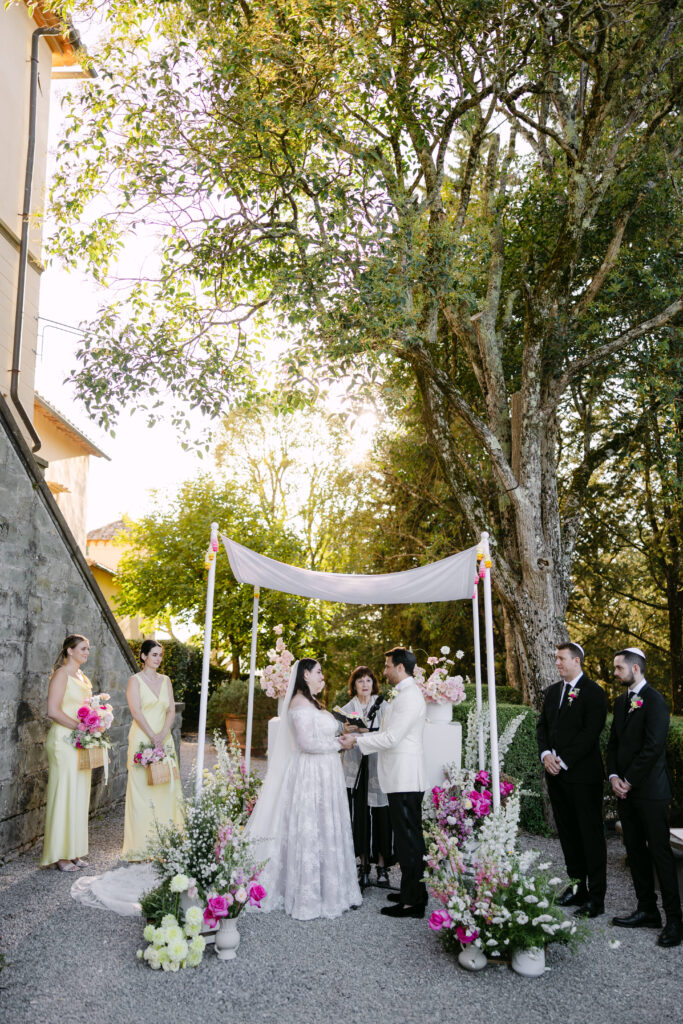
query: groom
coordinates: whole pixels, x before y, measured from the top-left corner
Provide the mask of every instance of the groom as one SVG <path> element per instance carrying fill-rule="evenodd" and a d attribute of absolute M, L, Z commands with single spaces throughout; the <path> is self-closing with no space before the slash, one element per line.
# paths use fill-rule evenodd
<path fill-rule="evenodd" d="M 405 648 L 397 647 L 385 654 L 385 677 L 394 690 L 379 731 L 362 735 L 348 734 L 339 741 L 348 749 L 355 741 L 363 755 L 378 752 L 378 778 L 381 789 L 387 794 L 396 850 L 401 870 L 401 886 L 398 894 L 390 894 L 388 899 L 397 905 L 382 908 L 381 913 L 387 916 L 424 918 L 428 892 L 423 882 L 425 846 L 422 829 L 422 804 L 424 785 L 422 761 L 422 736 L 426 713 L 425 701 L 412 676 L 416 663 L 415 655 Z"/>

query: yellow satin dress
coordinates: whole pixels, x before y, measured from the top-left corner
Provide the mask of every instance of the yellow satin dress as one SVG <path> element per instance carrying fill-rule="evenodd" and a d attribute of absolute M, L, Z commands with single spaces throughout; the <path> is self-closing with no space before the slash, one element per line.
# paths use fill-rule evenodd
<path fill-rule="evenodd" d="M 59 860 L 71 860 L 88 855 L 88 820 L 92 771 L 78 769 L 78 750 L 66 741 L 71 730 L 53 721 L 46 740 L 46 748 L 49 770 L 47 793 L 44 841 L 41 866 L 51 865 Z M 92 684 L 81 672 L 81 679 L 69 675 L 60 708 L 68 716 L 76 719 L 77 711 L 92 695 Z"/>
<path fill-rule="evenodd" d="M 125 806 L 124 835 L 122 858 L 129 861 L 138 861 L 147 859 L 145 852 L 148 841 L 155 833 L 155 818 L 160 824 L 183 823 L 181 783 L 178 779 L 160 785 L 148 786 L 146 768 L 134 763 L 133 758 L 142 743 L 152 746 L 152 741 L 134 720 L 129 733 L 127 763 L 128 775 Z M 158 698 L 141 675 L 136 674 L 139 684 L 140 708 L 144 717 L 154 732 L 161 732 L 169 706 L 168 687 L 165 680 Z M 176 764 L 180 765 L 170 731 L 164 743 L 165 750 L 176 757 Z"/>

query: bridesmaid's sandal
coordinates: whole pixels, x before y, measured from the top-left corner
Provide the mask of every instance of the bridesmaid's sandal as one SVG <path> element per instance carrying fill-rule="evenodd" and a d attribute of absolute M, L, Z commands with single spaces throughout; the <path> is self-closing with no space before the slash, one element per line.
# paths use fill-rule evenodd
<path fill-rule="evenodd" d="M 73 862 L 77 868 L 84 868 L 89 866 L 89 862 L 87 860 L 80 858 L 76 858 Z"/>
<path fill-rule="evenodd" d="M 55 866 L 57 870 L 65 872 L 72 872 L 80 870 L 76 865 L 70 861 L 58 861 Z"/>

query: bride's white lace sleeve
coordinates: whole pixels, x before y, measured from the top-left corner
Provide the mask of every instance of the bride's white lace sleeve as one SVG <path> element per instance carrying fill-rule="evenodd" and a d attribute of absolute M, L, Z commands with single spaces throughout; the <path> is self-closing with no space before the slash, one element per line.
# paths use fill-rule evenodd
<path fill-rule="evenodd" d="M 329 716 L 312 707 L 290 709 L 289 715 L 297 746 L 303 753 L 322 754 L 340 751 L 340 746 L 335 736 L 336 724 Z"/>

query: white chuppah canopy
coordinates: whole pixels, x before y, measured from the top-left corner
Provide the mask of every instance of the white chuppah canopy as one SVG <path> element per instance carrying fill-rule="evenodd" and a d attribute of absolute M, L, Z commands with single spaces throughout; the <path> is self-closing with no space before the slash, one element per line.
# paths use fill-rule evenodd
<path fill-rule="evenodd" d="M 479 545 L 426 566 L 395 573 L 369 575 L 317 572 L 288 565 L 255 552 L 220 534 L 236 581 L 254 586 L 245 761 L 249 772 L 252 730 L 258 614 L 260 586 L 304 597 L 334 602 L 362 604 L 423 603 L 472 599 L 473 613 L 476 695 L 477 707 L 481 712 L 482 698 L 479 623 L 478 578 L 484 581 L 485 632 L 487 659 L 487 674 L 490 720 L 492 791 L 495 810 L 499 807 L 499 764 L 492 621 L 491 568 L 488 534 L 484 532 Z M 208 571 L 207 600 L 200 705 L 196 784 L 197 796 L 201 790 L 205 740 L 206 714 L 216 560 L 218 549 L 218 524 L 212 523 L 211 540 L 206 559 Z M 483 731 L 479 732 L 479 767 L 484 768 Z"/>
<path fill-rule="evenodd" d="M 425 566 L 401 572 L 372 575 L 346 574 L 313 571 L 288 565 L 254 552 L 221 534 L 232 572 L 238 582 L 305 597 L 339 603 L 362 604 L 424 603 L 470 599 L 476 570 L 477 546 Z"/>

